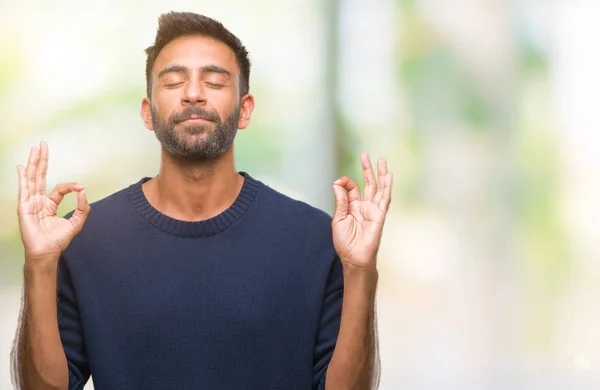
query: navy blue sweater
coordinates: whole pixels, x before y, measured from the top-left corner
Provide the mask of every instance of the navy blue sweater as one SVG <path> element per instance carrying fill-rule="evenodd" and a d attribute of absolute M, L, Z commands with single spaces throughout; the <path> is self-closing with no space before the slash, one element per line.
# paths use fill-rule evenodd
<path fill-rule="evenodd" d="M 244 172 L 244 185 L 233 205 L 216 217 L 200 222 L 179 221 L 162 214 L 147 201 L 141 187 L 146 178 L 92 205 L 90 215 L 82 231 L 61 256 L 58 277 L 58 318 L 60 333 L 69 366 L 70 389 L 81 389 L 91 376 L 96 390 L 243 389 L 322 389 L 327 367 L 333 352 L 339 330 L 343 288 L 342 267 L 332 245 L 330 218 L 326 213 L 277 192 Z"/>

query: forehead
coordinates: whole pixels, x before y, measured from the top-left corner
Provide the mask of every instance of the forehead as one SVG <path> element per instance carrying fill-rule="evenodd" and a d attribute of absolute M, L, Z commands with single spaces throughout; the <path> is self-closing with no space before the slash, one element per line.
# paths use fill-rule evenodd
<path fill-rule="evenodd" d="M 185 66 L 191 69 L 199 68 L 208 65 L 217 65 L 223 67 L 232 74 L 238 74 L 238 68 L 234 52 L 230 47 L 219 41 L 206 37 L 197 35 L 180 37 L 168 43 L 159 53 L 154 64 L 153 73 L 155 77 L 160 70 L 175 64 Z"/>

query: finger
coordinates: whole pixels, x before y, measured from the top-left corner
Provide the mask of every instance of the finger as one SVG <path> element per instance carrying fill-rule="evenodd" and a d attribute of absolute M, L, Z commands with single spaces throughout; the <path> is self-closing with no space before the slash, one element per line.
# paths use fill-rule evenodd
<path fill-rule="evenodd" d="M 349 202 L 360 201 L 360 189 L 356 183 L 346 176 L 334 181 L 334 185 L 338 185 L 345 189 L 348 193 L 348 198 Z"/>
<path fill-rule="evenodd" d="M 77 191 L 81 191 L 84 187 L 79 184 L 75 183 L 63 183 L 56 186 L 52 191 L 48 197 L 51 200 L 58 206 L 63 199 L 65 195 L 69 194 L 69 193 Z"/>
<path fill-rule="evenodd" d="M 348 214 L 348 196 L 346 190 L 340 185 L 334 183 L 333 187 L 336 203 L 335 210 L 333 218 L 335 222 L 336 221 L 345 219 Z"/>
<path fill-rule="evenodd" d="M 377 185 L 370 159 L 367 153 L 363 153 L 361 156 L 361 161 L 362 165 L 363 175 L 365 185 L 364 190 L 364 200 L 372 201 L 376 193 L 377 189 Z"/>
<path fill-rule="evenodd" d="M 383 196 L 383 185 L 387 172 L 387 163 L 385 159 L 379 159 L 377 163 L 378 177 L 377 191 L 373 200 L 374 203 L 378 205 L 380 203 Z"/>
<path fill-rule="evenodd" d="M 30 150 L 30 154 L 26 170 L 26 174 L 28 185 L 29 192 L 30 196 L 35 194 L 35 177 L 38 163 L 39 159 L 39 152 L 38 148 L 34 147 Z"/>
<path fill-rule="evenodd" d="M 48 157 L 49 155 L 47 143 L 43 142 L 40 145 L 40 153 L 39 162 L 37 168 L 36 176 L 35 181 L 35 192 L 44 196 L 46 192 L 46 177 L 48 165 Z"/>
<path fill-rule="evenodd" d="M 386 213 L 387 213 L 391 200 L 391 191 L 393 183 L 393 174 L 390 172 L 388 172 L 385 177 L 384 182 L 384 186 L 382 192 L 382 196 L 380 201 L 378 204 L 379 209 Z"/>
<path fill-rule="evenodd" d="M 28 200 L 30 195 L 29 192 L 28 181 L 26 175 L 25 167 L 21 166 L 23 165 L 18 165 L 17 168 L 18 173 L 19 193 L 19 201 L 20 203 L 24 202 Z"/>
<path fill-rule="evenodd" d="M 378 174 L 378 183 L 380 186 L 381 181 L 386 177 L 387 171 L 387 163 L 386 159 L 382 159 L 384 158 L 378 160 L 377 166 Z"/>
<path fill-rule="evenodd" d="M 77 208 L 69 219 L 73 226 L 75 230 L 75 234 L 78 234 L 81 230 L 88 216 L 90 211 L 90 207 L 86 197 L 86 191 L 82 187 L 79 191 L 77 197 Z"/>

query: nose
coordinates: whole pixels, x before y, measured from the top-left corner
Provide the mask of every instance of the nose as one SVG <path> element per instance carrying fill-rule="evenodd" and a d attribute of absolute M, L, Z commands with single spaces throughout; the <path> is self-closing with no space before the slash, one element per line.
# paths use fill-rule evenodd
<path fill-rule="evenodd" d="M 190 105 L 201 104 L 206 102 L 206 97 L 203 85 L 199 80 L 189 80 L 184 90 L 184 93 L 182 97 L 182 103 L 185 105 Z"/>

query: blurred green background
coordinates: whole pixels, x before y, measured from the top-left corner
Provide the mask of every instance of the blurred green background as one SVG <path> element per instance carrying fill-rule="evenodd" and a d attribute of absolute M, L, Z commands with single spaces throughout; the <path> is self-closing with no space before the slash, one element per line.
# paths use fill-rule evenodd
<path fill-rule="evenodd" d="M 108 0 L 100 2 L 26 0 L 18 3 L 0 0 L 0 275 L 0 367 L 0 389 L 9 388 L 8 354 L 17 323 L 23 260 L 16 215 L 17 185 L 16 165 L 27 161 L 28 150 L 43 140 L 50 145 L 49 189 L 61 181 L 76 181 L 86 185 L 90 201 L 98 200 L 140 179 L 157 174 L 160 148 L 153 134 L 145 129 L 138 113 L 144 93 L 144 49 L 152 43 L 159 14 L 175 9 L 203 13 L 222 21 L 249 49 L 252 61 L 251 90 L 257 102 L 250 127 L 236 136 L 237 166 L 280 191 L 330 212 L 334 211 L 331 184 L 340 174 L 360 179 L 360 152 L 369 152 L 373 160 L 385 156 L 396 180 L 379 259 L 380 278 L 378 305 L 382 367 L 381 389 L 586 389 L 600 386 L 600 231 L 596 222 L 600 213 L 600 152 L 598 101 L 600 52 L 593 38 L 600 35 L 599 1 L 424 0 L 299 0 L 155 1 Z M 75 206 L 74 196 L 65 200 L 59 211 L 64 214 Z"/>

